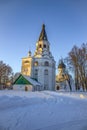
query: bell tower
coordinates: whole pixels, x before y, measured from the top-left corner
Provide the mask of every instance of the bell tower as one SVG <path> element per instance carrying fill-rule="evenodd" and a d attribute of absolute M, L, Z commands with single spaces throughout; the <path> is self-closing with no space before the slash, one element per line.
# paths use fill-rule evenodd
<path fill-rule="evenodd" d="M 41 57 L 46 53 L 48 56 L 50 53 L 50 43 L 49 43 L 45 29 L 45 25 L 43 23 L 42 28 L 42 29 L 38 40 L 36 44 L 36 46 L 35 55 L 34 53 L 35 57 Z"/>
<path fill-rule="evenodd" d="M 50 51 L 50 43 L 49 43 L 47 35 L 45 30 L 45 26 L 43 23 L 42 28 L 40 35 L 36 44 L 36 49 L 34 55 L 34 73 L 33 73 L 35 78 L 42 84 L 43 84 L 43 89 L 46 90 L 54 90 L 55 88 L 55 61 Z"/>
<path fill-rule="evenodd" d="M 43 90 L 55 90 L 55 62 L 54 58 L 51 53 L 50 48 L 50 43 L 49 43 L 47 35 L 45 30 L 45 26 L 43 23 L 42 27 L 41 32 L 38 39 L 36 43 L 36 48 L 33 56 L 31 56 L 31 52 L 29 50 L 28 56 L 24 58 L 22 58 L 22 67 L 21 72 L 24 76 L 25 75 L 32 77 L 32 79 L 36 80 L 40 83 L 41 83 Z"/>

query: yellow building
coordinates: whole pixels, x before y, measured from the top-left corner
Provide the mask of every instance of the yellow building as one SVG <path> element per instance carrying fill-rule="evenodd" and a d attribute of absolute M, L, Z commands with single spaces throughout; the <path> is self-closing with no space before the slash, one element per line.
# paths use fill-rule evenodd
<path fill-rule="evenodd" d="M 22 74 L 27 76 L 31 76 L 32 66 L 32 61 L 31 52 L 29 50 L 28 55 L 29 56 L 22 58 L 22 65 L 21 72 Z"/>

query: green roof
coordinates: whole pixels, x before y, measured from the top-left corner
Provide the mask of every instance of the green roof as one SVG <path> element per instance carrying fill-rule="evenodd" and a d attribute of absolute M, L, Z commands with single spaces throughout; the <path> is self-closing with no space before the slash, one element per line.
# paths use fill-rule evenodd
<path fill-rule="evenodd" d="M 22 76 L 24 75 L 20 75 L 15 81 L 13 84 L 21 84 L 26 85 L 24 84 L 33 85 L 24 77 Z"/>

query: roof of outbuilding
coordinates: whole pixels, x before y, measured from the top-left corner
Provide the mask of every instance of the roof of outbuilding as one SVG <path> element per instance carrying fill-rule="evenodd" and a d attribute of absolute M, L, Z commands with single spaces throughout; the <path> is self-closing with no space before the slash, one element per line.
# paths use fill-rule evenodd
<path fill-rule="evenodd" d="M 18 78 L 17 76 L 17 78 L 14 82 L 13 84 L 28 84 L 36 86 L 42 86 L 39 82 L 34 79 L 33 79 L 29 76 L 27 76 L 20 74 Z"/>

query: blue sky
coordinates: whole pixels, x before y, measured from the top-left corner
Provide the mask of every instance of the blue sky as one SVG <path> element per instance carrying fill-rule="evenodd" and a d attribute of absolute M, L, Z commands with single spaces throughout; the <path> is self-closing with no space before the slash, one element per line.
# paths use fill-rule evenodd
<path fill-rule="evenodd" d="M 43 22 L 46 26 L 46 30 L 49 42 L 50 42 L 50 48 L 53 55 L 56 61 L 56 65 L 58 64 L 58 60 L 62 57 L 65 58 L 70 50 L 72 49 L 73 45 L 81 46 L 82 42 L 86 43 L 87 41 L 87 0 L 0 0 L 0 60 L 2 60 L 7 64 L 8 64 L 12 67 L 14 72 L 20 72 L 21 70 L 21 59 L 22 57 L 26 57 L 29 50 L 31 50 L 33 55 L 36 46 L 35 46 L 42 28 L 42 26 Z"/>

